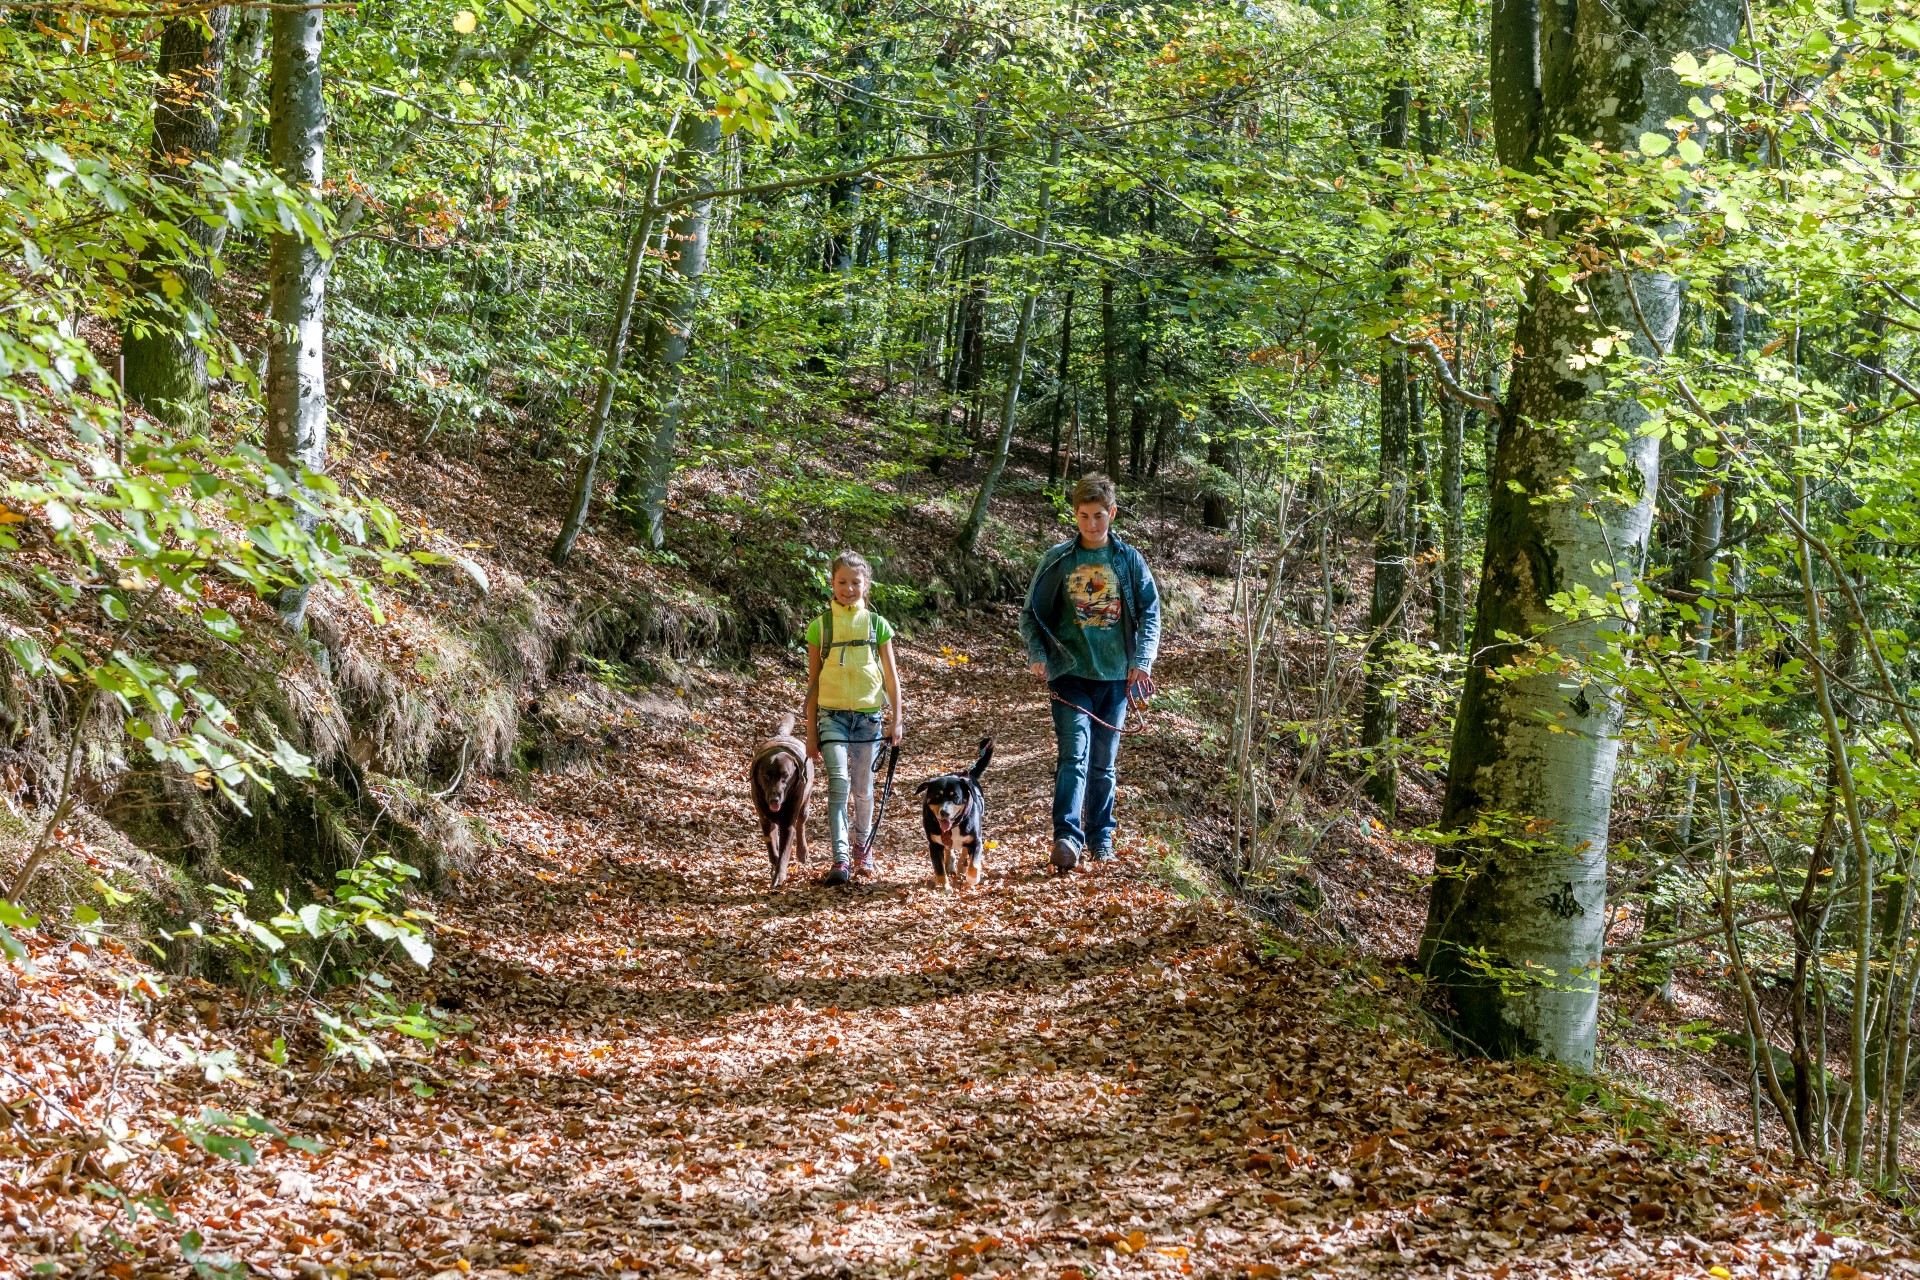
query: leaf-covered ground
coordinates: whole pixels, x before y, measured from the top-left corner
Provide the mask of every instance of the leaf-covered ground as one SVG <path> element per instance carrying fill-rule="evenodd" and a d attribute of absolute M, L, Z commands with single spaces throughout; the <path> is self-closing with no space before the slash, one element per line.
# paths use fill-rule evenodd
<path fill-rule="evenodd" d="M 579 768 L 535 777 L 526 795 L 489 782 L 467 796 L 500 843 L 446 904 L 431 997 L 471 1027 L 432 1064 L 406 1065 L 394 1083 L 295 1057 L 284 1070 L 265 1062 L 267 1030 L 236 1019 L 231 993 L 180 984 L 150 1024 L 157 1033 L 235 1047 L 245 1079 L 210 1087 L 196 1075 L 113 1079 L 72 1030 L 130 997 L 113 980 L 132 971 L 126 952 L 32 939 L 39 964 L 3 1005 L 13 1135 L 0 1171 L 0 1270 L 62 1274 L 184 1274 L 177 1234 L 194 1226 L 206 1250 L 270 1276 L 729 1275 L 1114 1275 L 1845 1276 L 1906 1268 L 1892 1214 L 1760 1162 L 1741 1140 L 1634 1114 L 1606 1095 L 1569 1103 L 1569 1081 L 1535 1069 L 1458 1060 L 1421 1035 L 1397 977 L 1262 935 L 1217 898 L 1189 896 L 1152 811 L 1167 760 L 1200 758 L 1134 740 L 1123 757 L 1121 860 L 1062 881 L 1043 874 L 1051 748 L 1045 707 L 999 622 L 906 647 L 913 722 L 901 785 L 970 759 L 973 742 L 990 732 L 991 879 L 976 893 L 933 890 L 910 798 L 895 794 L 877 882 L 838 892 L 816 886 L 820 858 L 788 889 L 771 893 L 742 774 L 752 743 L 798 695 L 793 668 L 769 660 L 756 683 L 715 675 L 692 696 L 632 695 L 580 683 Z M 254 1167 L 142 1146 L 137 1124 L 119 1175 L 167 1198 L 179 1222 L 130 1228 L 113 1202 L 84 1192 L 102 1161 L 82 1122 L 204 1104 L 259 1112 L 328 1144 L 317 1156 L 274 1145 Z M 1191 744 L 1197 726 L 1162 712 L 1153 734 Z M 1163 670 L 1175 689 L 1201 655 L 1175 653 Z"/>

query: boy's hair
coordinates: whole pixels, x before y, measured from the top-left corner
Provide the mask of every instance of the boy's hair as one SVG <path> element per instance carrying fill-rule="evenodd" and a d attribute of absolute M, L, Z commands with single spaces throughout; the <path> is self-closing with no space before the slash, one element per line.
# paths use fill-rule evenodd
<path fill-rule="evenodd" d="M 835 557 L 831 563 L 829 575 L 830 580 L 842 569 L 852 569 L 863 577 L 869 585 L 874 581 L 873 569 L 869 562 L 859 553 L 851 551 L 843 551 Z"/>
<path fill-rule="evenodd" d="M 1097 503 L 1104 508 L 1113 508 L 1118 505 L 1115 485 L 1106 475 L 1099 473 L 1090 473 L 1081 477 L 1072 488 L 1069 504 L 1075 509 L 1088 504 Z"/>

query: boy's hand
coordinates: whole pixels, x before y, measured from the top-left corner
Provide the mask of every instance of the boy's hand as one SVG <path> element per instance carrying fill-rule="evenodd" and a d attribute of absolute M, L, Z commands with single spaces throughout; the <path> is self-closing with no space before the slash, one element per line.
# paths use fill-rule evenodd
<path fill-rule="evenodd" d="M 809 735 L 806 746 L 806 754 L 810 760 L 819 761 L 823 759 L 819 742 L 816 736 Z"/>
<path fill-rule="evenodd" d="M 1047 675 L 1047 665 L 1044 661 L 1030 664 L 1029 671 L 1037 678 L 1045 679 Z"/>
<path fill-rule="evenodd" d="M 900 719 L 896 716 L 889 721 L 885 736 L 886 742 L 891 746 L 897 747 L 901 744 L 904 734 L 904 727 Z"/>

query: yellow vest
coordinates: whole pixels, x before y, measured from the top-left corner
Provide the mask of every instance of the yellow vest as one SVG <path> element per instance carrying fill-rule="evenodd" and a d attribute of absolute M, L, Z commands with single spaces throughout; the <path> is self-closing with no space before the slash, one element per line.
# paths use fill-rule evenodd
<path fill-rule="evenodd" d="M 824 614 L 809 625 L 806 635 L 807 643 L 821 650 L 822 664 L 820 672 L 817 706 L 829 710 L 879 711 L 884 707 L 884 683 L 878 647 L 892 639 L 892 630 L 885 620 L 864 607 L 847 608 L 830 601 L 831 642 L 829 646 L 826 623 L 829 615 Z"/>

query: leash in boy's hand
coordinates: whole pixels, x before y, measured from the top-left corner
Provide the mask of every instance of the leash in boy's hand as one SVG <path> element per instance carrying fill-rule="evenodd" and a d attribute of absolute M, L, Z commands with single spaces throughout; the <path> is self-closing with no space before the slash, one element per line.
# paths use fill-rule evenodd
<path fill-rule="evenodd" d="M 1127 680 L 1127 706 L 1135 712 L 1144 712 L 1150 707 L 1152 698 L 1157 695 L 1157 686 L 1149 673 L 1136 668 L 1130 671 Z M 1049 694 L 1052 700 L 1066 705 L 1104 727 L 1118 733 L 1130 736 L 1148 732 L 1151 726 L 1144 724 L 1125 728 L 1110 723 L 1078 704 L 1062 696 L 1049 685 Z M 1043 681 L 1046 677 L 1046 663 L 1033 663 L 1029 670 Z"/>

